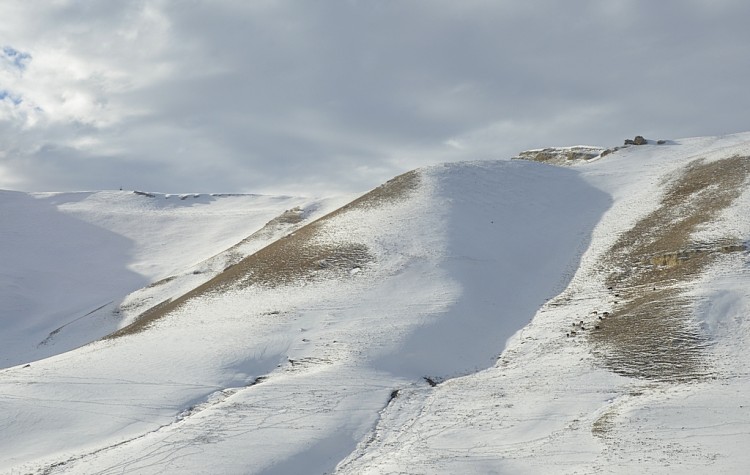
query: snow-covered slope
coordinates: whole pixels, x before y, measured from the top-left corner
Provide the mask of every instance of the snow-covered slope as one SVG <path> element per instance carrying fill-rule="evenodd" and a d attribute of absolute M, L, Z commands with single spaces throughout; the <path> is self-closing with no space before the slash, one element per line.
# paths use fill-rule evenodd
<path fill-rule="evenodd" d="M 583 179 L 612 195 L 614 202 L 594 230 L 592 241 L 569 288 L 541 308 L 531 323 L 521 330 L 509 343 L 498 363 L 485 371 L 446 382 L 433 389 L 406 391 L 385 411 L 378 426 L 339 467 L 339 473 L 689 473 L 746 473 L 750 460 L 746 449 L 750 443 L 750 356 L 746 350 L 750 344 L 750 258 L 746 249 L 750 239 L 749 134 L 726 137 L 682 140 L 669 147 L 632 147 L 577 169 Z M 677 265 L 652 266 L 645 255 L 612 264 L 612 255 L 624 235 L 649 245 L 650 236 L 666 230 L 679 234 L 700 212 L 699 201 L 719 202 L 721 184 L 733 178 L 741 184 L 729 205 L 698 225 L 693 239 L 704 247 L 702 253 L 681 255 Z M 682 181 L 687 166 L 710 164 L 721 164 L 696 181 Z M 680 275 L 679 269 L 695 270 L 690 262 L 712 254 L 711 243 L 725 248 L 696 272 Z M 625 271 L 640 276 L 655 273 L 654 279 L 630 286 L 628 278 L 611 278 Z M 675 207 L 663 205 L 674 188 L 689 191 Z M 682 294 L 682 298 L 666 298 L 665 288 Z M 682 344 L 686 333 L 695 346 Z M 656 230 L 643 225 L 653 220 Z"/>
<path fill-rule="evenodd" d="M 0 191 L 0 300 L 2 307 L 0 314 L 0 367 L 7 367 L 63 352 L 104 336 L 123 324 L 138 307 L 137 302 L 149 303 L 148 289 L 133 295 L 123 307 L 123 299 L 132 292 L 165 278 L 169 279 L 172 292 L 182 293 L 201 283 L 229 264 L 227 254 L 211 259 L 263 227 L 266 223 L 289 209 L 298 208 L 307 220 L 334 206 L 340 205 L 342 201 L 324 202 L 302 198 L 249 195 L 168 195 L 127 191 L 60 193 L 27 193 Z M 252 246 L 243 246 L 241 252 L 252 253 L 276 235 L 269 235 Z"/>
<path fill-rule="evenodd" d="M 15 473 L 605 473 L 700 471 L 739 473 L 750 461 L 743 449 L 750 440 L 748 339 L 750 200 L 746 178 L 750 151 L 750 134 L 626 148 L 564 168 L 524 161 L 469 162 L 437 166 L 410 172 L 318 220 L 340 202 L 254 197 L 176 197 L 110 194 L 30 195 L 6 192 L 0 195 L 3 214 L 19 223 L 2 229 L 16 250 L 3 246 L 4 303 L 27 299 L 16 306 L 41 323 L 34 331 L 9 324 L 16 336 L 1 356 L 21 364 L 0 371 L 0 471 Z M 92 343 L 72 351 L 16 355 L 24 345 L 33 345 L 77 314 L 111 302 L 108 319 L 121 329 L 107 338 L 92 317 L 59 331 Z M 58 290 L 50 270 L 91 278 Z M 83 259 L 97 272 L 89 276 L 75 265 Z M 33 229 L 68 237 L 51 242 Z M 56 294 L 67 312 L 54 313 Z"/>

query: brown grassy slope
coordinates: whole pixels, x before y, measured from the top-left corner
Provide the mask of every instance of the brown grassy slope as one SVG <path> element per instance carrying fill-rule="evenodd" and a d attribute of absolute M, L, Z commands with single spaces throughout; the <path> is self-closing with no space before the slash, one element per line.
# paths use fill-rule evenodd
<path fill-rule="evenodd" d="M 745 245 L 729 237 L 710 243 L 699 243 L 692 240 L 692 235 L 703 225 L 716 221 L 721 213 L 741 194 L 750 174 L 750 158 L 736 156 L 713 162 L 693 161 L 682 172 L 665 183 L 666 193 L 658 209 L 648 214 L 620 237 L 609 251 L 602 270 L 606 275 L 606 282 L 618 295 L 614 314 L 603 323 L 600 329 L 590 334 L 590 341 L 606 366 L 621 374 L 655 380 L 680 380 L 700 378 L 711 373 L 702 352 L 706 343 L 693 325 L 690 317 L 691 303 L 682 288 L 701 274 L 723 254 L 745 250 Z"/>
<path fill-rule="evenodd" d="M 363 243 L 349 242 L 324 243 L 325 227 L 333 217 L 355 210 L 365 210 L 407 198 L 413 190 L 417 189 L 421 180 L 418 172 L 410 171 L 397 177 L 333 212 L 272 243 L 228 268 L 212 279 L 174 300 L 163 302 L 139 315 L 133 323 L 109 335 L 104 339 L 113 339 L 143 331 L 155 322 L 179 308 L 192 299 L 239 286 L 259 285 L 273 287 L 307 279 L 334 277 L 371 261 L 373 257 Z"/>

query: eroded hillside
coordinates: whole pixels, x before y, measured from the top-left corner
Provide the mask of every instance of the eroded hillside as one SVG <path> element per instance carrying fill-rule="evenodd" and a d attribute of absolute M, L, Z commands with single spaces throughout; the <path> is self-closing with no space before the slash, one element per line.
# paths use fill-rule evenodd
<path fill-rule="evenodd" d="M 700 159 L 690 162 L 681 170 L 664 180 L 665 192 L 656 210 L 649 213 L 621 236 L 607 253 L 600 270 L 606 286 L 612 290 L 613 311 L 590 334 L 590 341 L 606 366 L 625 375 L 658 380 L 678 380 L 698 378 L 711 375 L 712 369 L 703 349 L 710 343 L 698 329 L 691 310 L 694 303 L 685 292 L 695 280 L 720 258 L 747 250 L 745 243 L 739 236 L 728 234 L 709 242 L 698 241 L 692 236 L 702 227 L 715 224 L 720 215 L 746 190 L 750 168 L 750 157 L 734 156 L 710 162 Z"/>

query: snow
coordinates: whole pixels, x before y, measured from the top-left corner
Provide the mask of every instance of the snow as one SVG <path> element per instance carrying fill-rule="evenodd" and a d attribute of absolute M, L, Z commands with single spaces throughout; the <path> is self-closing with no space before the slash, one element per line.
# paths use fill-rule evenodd
<path fill-rule="evenodd" d="M 745 309 L 748 301 L 748 259 L 728 259 L 711 270 L 695 288 L 704 293 L 704 304 L 696 309 L 696 320 L 703 321 L 715 344 L 711 351 L 721 370 L 715 381 L 686 384 L 666 384 L 625 378 L 611 374 L 597 365 L 585 343 L 561 335 L 566 324 L 602 305 L 601 282 L 591 281 L 591 269 L 620 233 L 654 208 L 663 188 L 661 179 L 695 158 L 715 159 L 750 152 L 749 135 L 687 140 L 680 149 L 633 148 L 578 169 L 586 180 L 607 191 L 615 201 L 593 232 L 593 239 L 566 294 L 577 295 L 578 300 L 561 307 L 543 306 L 531 322 L 509 344 L 496 367 L 449 381 L 426 394 L 410 395 L 403 407 L 393 408 L 395 420 L 384 420 L 375 430 L 371 443 L 362 445 L 339 466 L 341 473 L 631 473 L 644 470 L 648 473 L 701 472 L 744 473 L 749 460 L 742 450 L 750 440 L 750 412 L 744 395 L 749 390 L 747 346 L 750 336 Z M 734 230 L 741 229 L 745 241 L 750 231 L 747 215 L 735 212 L 747 207 L 747 193 L 732 209 Z"/>
<path fill-rule="evenodd" d="M 357 243 L 366 246 L 373 259 L 336 276 L 320 272 L 318 277 L 278 286 L 231 286 L 219 293 L 200 294 L 142 332 L 107 341 L 97 338 L 133 320 L 139 310 L 182 293 L 216 275 L 239 254 L 248 255 L 295 228 L 284 228 L 223 253 L 285 210 L 298 206 L 309 210 L 308 222 L 345 203 L 345 197 L 325 201 L 286 197 L 136 194 L 123 192 L 52 194 L 0 193 L 2 306 L 25 319 L 3 312 L 2 357 L 9 367 L 0 372 L 0 473 L 633 473 L 715 472 L 740 474 L 750 462 L 746 449 L 750 436 L 750 359 L 744 350 L 750 342 L 750 260 L 746 252 L 724 256 L 686 290 L 694 299 L 693 318 L 712 343 L 706 351 L 716 373 L 713 379 L 676 383 L 618 376 L 601 365 L 584 337 L 565 337 L 569 322 L 609 304 L 609 294 L 596 276 L 595 267 L 620 234 L 657 206 L 664 189 L 663 180 L 696 158 L 719 159 L 736 154 L 750 154 L 750 133 L 731 136 L 677 140 L 668 145 L 629 147 L 602 158 L 564 168 L 524 161 L 487 161 L 440 165 L 419 170 L 419 184 L 401 198 L 346 210 L 324 220 L 315 241 L 328 244 Z M 750 194 L 746 193 L 701 235 L 709 240 L 725 231 L 750 242 Z M 28 349 L 68 322 L 53 350 Z M 100 317 L 72 321 L 104 304 Z M 111 311 L 122 303 L 133 305 L 118 316 Z M 172 282 L 143 288 L 154 281 L 174 276 Z"/>
<path fill-rule="evenodd" d="M 0 367 L 12 366 L 66 351 L 94 340 L 116 329 L 122 315 L 118 306 L 127 295 L 165 277 L 189 274 L 171 285 L 185 282 L 188 290 L 222 268 L 200 267 L 202 263 L 253 233 L 270 220 L 289 208 L 321 206 L 313 199 L 248 195 L 186 195 L 185 199 L 158 194 L 141 194 L 125 191 L 58 193 L 27 193 L 0 191 L 0 243 L 0 285 L 0 301 L 2 305 L 0 343 Z"/>

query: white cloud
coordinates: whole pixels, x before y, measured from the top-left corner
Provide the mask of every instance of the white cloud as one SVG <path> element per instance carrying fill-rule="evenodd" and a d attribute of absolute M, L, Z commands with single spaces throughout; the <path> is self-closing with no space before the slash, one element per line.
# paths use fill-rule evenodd
<path fill-rule="evenodd" d="M 171 192 L 285 190 L 299 186 L 301 193 L 339 189 L 362 191 L 411 167 L 436 161 L 511 156 L 524 147 L 584 143 L 611 145 L 635 133 L 666 137 L 743 131 L 750 99 L 744 92 L 750 69 L 744 58 L 750 34 L 742 23 L 750 13 L 744 2 L 726 0 L 719 3 L 668 1 L 559 2 L 410 0 L 395 2 L 346 1 L 308 2 L 303 0 L 186 2 L 172 0 L 116 2 L 103 1 L 41 3 L 11 0 L 0 3 L 0 32 L 7 49 L 0 64 L 1 115 L 0 147 L 7 172 L 0 177 L 0 186 L 40 189 L 99 188 L 125 186 Z"/>

